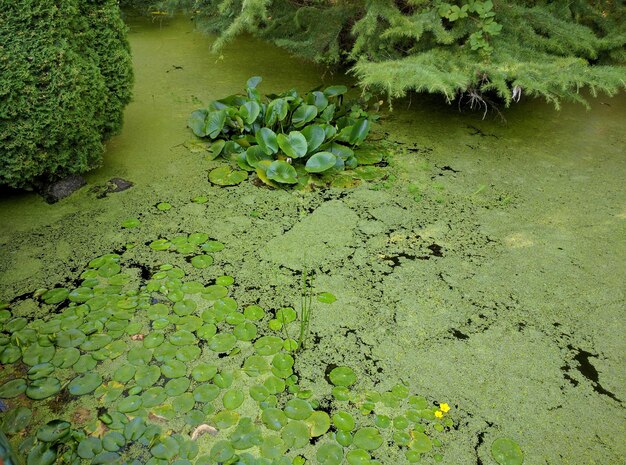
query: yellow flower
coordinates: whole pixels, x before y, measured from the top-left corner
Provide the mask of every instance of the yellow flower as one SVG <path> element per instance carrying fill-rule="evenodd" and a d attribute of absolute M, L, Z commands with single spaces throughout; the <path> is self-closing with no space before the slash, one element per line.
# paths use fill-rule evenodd
<path fill-rule="evenodd" d="M 435 412 L 435 416 L 438 418 L 442 418 L 443 417 L 443 413 L 442 412 L 438 410 L 438 411 Z"/>
<path fill-rule="evenodd" d="M 442 412 L 446 413 L 450 410 L 450 406 L 446 403 L 441 403 L 439 407 Z"/>

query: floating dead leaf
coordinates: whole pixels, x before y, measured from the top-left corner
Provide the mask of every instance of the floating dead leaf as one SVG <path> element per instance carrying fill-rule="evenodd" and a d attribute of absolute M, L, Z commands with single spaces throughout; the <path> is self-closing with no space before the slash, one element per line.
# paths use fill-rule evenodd
<path fill-rule="evenodd" d="M 191 440 L 195 440 L 202 435 L 207 433 L 212 435 L 216 435 L 219 431 L 217 429 L 209 425 L 205 424 L 201 424 L 194 430 L 191 436 Z"/>

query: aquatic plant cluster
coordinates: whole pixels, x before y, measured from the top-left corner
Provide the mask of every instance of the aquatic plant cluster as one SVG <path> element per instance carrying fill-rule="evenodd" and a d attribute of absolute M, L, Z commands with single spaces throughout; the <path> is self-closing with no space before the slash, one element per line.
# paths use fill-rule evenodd
<path fill-rule="evenodd" d="M 353 170 L 360 165 L 370 165 L 382 161 L 382 154 L 373 150 L 355 151 L 368 137 L 373 116 L 357 104 L 343 105 L 346 86 L 334 86 L 312 91 L 301 96 L 294 90 L 262 98 L 256 87 L 261 81 L 261 77 L 252 77 L 246 82 L 246 95 L 238 94 L 211 102 L 207 108 L 194 111 L 187 123 L 197 137 L 214 140 L 210 148 L 213 158 L 220 156 L 237 166 L 234 170 L 229 166 L 218 167 L 209 173 L 209 180 L 214 184 L 223 186 L 234 185 L 246 180 L 249 172 L 255 172 L 259 179 L 269 186 L 292 185 L 305 186 L 318 178 L 330 182 L 334 175 L 345 170 Z"/>
<path fill-rule="evenodd" d="M 242 306 L 230 294 L 235 278 L 223 275 L 205 282 L 185 279 L 184 267 L 167 263 L 155 267 L 140 282 L 121 254 L 111 253 L 93 259 L 81 274 L 78 285 L 34 291 L 38 311 L 22 317 L 6 302 L 0 311 L 0 361 L 4 366 L 0 395 L 9 411 L 2 414 L 3 426 L 18 451 L 26 456 L 28 465 L 61 463 L 201 464 L 300 464 L 311 462 L 326 465 L 391 463 L 413 463 L 426 454 L 440 462 L 445 430 L 453 426 L 447 403 L 437 405 L 421 396 L 411 395 L 408 388 L 400 383 L 388 391 L 357 390 L 357 373 L 347 366 L 328 366 L 329 393 L 312 392 L 298 376 L 296 354 L 298 341 L 281 335 L 298 332 L 298 313 L 294 308 L 264 309 L 257 305 Z M 186 258 L 201 274 L 225 246 L 201 232 L 154 240 L 143 246 L 161 262 Z M 331 305 L 336 299 L 331 293 L 319 293 L 317 302 Z M 140 227 L 142 222 L 132 217 L 122 223 L 124 228 Z"/>

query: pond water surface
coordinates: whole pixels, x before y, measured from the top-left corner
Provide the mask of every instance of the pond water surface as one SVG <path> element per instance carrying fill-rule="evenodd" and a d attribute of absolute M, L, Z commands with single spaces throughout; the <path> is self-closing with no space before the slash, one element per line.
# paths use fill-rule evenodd
<path fill-rule="evenodd" d="M 87 187 L 52 206 L 33 194 L 12 194 L 0 199 L 0 298 L 8 302 L 13 316 L 41 317 L 51 310 L 30 296 L 38 289 L 76 286 L 91 259 L 115 251 L 121 254 L 137 288 L 166 261 L 182 268 L 189 278 L 208 285 L 224 274 L 235 278 L 228 291 L 241 307 L 257 304 L 268 311 L 299 304 L 300 273 L 304 268 L 315 271 L 315 292 L 330 292 L 337 298 L 331 305 L 315 301 L 309 346 L 297 355 L 295 368 L 303 388 L 310 389 L 330 414 L 333 410 L 327 373 L 334 366 L 349 366 L 357 373 L 356 391 L 387 391 L 400 383 L 433 405 L 448 402 L 453 426 L 441 434 L 443 464 L 495 464 L 490 451 L 493 440 L 506 436 L 520 445 L 527 464 L 626 464 L 626 383 L 624 305 L 626 199 L 623 188 L 626 171 L 626 95 L 591 99 L 591 110 L 567 104 L 559 112 L 539 101 L 524 101 L 505 112 L 506 122 L 427 97 L 394 103 L 394 112 L 384 112 L 374 135 L 388 143 L 386 176 L 348 189 L 328 189 L 307 193 L 271 190 L 248 183 L 221 189 L 207 182 L 207 171 L 221 162 L 208 160 L 182 146 L 191 137 L 185 123 L 190 112 L 214 99 L 239 92 L 251 75 L 262 75 L 261 92 L 272 93 L 295 87 L 302 91 L 333 83 L 351 84 L 351 78 L 296 60 L 281 50 L 247 37 L 236 40 L 218 58 L 210 53 L 211 38 L 198 34 L 188 18 L 159 22 L 129 18 L 136 77 L 134 100 L 128 107 L 123 132 L 109 143 L 103 167 L 87 174 Z M 201 231 L 225 245 L 210 268 L 196 269 L 178 254 L 157 255 L 145 245 L 157 239 Z M 37 404 L 31 426 L 11 438 L 15 446 L 51 417 L 80 422 L 79 410 L 96 411 L 96 399 L 50 400 L 65 403 L 63 409 Z M 109 179 L 117 177 L 133 181 L 132 189 L 98 198 Z M 398 446 L 371 452 L 383 464 L 401 463 Z M 208 434 L 197 439 L 201 455 L 211 449 L 214 439 Z M 96 368 L 107 381 L 116 366 L 107 360 Z M 190 435 L 194 425 L 174 418 L 175 431 Z M 30 403 L 22 396 L 4 401 L 10 410 Z M 4 365 L 2 379 L 19 378 L 19 369 Z M 312 441 L 299 452 L 310 459 L 319 445 Z M 141 226 L 131 229 L 120 227 L 126 218 L 139 218 Z M 162 212 L 154 206 L 166 201 L 174 208 Z M 433 453 L 425 455 L 421 463 L 435 463 Z M 206 204 L 190 201 L 206 195 Z"/>

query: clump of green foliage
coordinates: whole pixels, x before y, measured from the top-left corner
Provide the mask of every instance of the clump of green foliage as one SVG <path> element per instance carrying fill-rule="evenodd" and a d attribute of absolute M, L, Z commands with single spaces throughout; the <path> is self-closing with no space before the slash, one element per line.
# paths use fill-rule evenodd
<path fill-rule="evenodd" d="M 594 94 L 601 91 L 611 95 L 626 87 L 626 29 L 626 8 L 623 3 L 603 0 L 545 1 L 437 0 L 187 0 L 178 3 L 193 7 L 205 29 L 221 34 L 213 46 L 217 51 L 231 38 L 242 33 L 250 33 L 273 42 L 295 54 L 325 64 L 351 66 L 362 88 L 382 91 L 395 98 L 413 91 L 443 94 L 448 101 L 461 97 L 469 97 L 472 104 L 483 105 L 482 96 L 491 93 L 502 99 L 507 106 L 524 95 L 543 97 L 558 107 L 561 100 L 573 100 L 585 103 L 579 92 L 585 86 Z"/>
<path fill-rule="evenodd" d="M 124 106 L 130 101 L 133 76 L 129 45 L 126 39 L 126 30 L 116 0 L 96 0 L 87 2 L 76 0 L 0 0 L 0 90 L 0 184 L 18 188 L 31 188 L 41 181 L 50 180 L 85 171 L 99 165 L 104 151 L 103 141 L 121 129 Z"/>
<path fill-rule="evenodd" d="M 255 172 L 263 182 L 273 187 L 292 184 L 304 186 L 312 181 L 312 176 L 328 176 L 347 169 L 354 169 L 360 164 L 358 155 L 355 151 L 365 140 L 370 130 L 372 116 L 359 105 L 344 105 L 343 97 L 347 90 L 346 86 L 332 86 L 322 90 L 315 90 L 301 96 L 294 90 L 262 98 L 256 87 L 261 81 L 260 76 L 248 79 L 245 95 L 237 94 L 210 103 L 208 108 L 194 111 L 189 120 L 189 126 L 198 137 L 214 140 L 211 150 L 214 157 L 220 156 L 235 163 L 240 169 L 233 172 L 227 165 L 216 169 L 209 174 L 210 181 L 221 186 L 237 184 L 247 178 L 247 172 Z M 370 162 L 369 157 L 364 156 L 363 162 Z"/>

